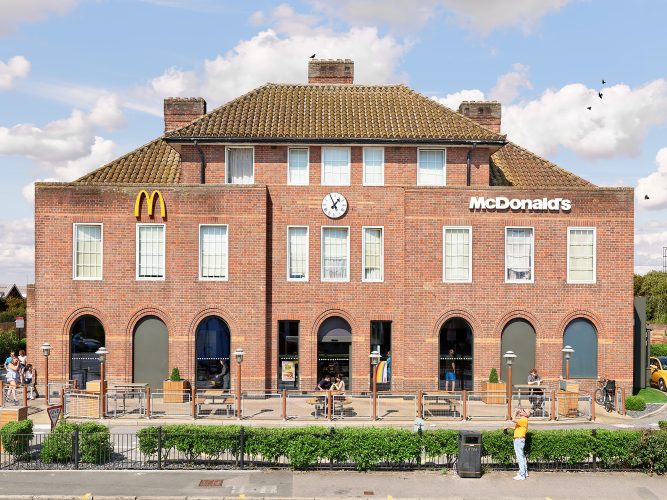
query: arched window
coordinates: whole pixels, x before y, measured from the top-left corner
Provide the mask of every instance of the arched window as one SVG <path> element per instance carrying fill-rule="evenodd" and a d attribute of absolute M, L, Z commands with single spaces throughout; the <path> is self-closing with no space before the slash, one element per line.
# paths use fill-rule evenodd
<path fill-rule="evenodd" d="M 88 381 L 100 380 L 100 363 L 96 352 L 100 347 L 105 346 L 105 334 L 104 329 L 101 323 L 96 317 L 89 315 L 79 317 L 71 328 L 70 335 L 70 379 L 77 381 L 78 387 L 84 389 Z"/>
<path fill-rule="evenodd" d="M 473 390 L 473 334 L 472 329 L 466 320 L 457 317 L 449 319 L 441 328 L 439 338 L 439 389 L 448 389 L 448 385 L 457 390 Z"/>
<path fill-rule="evenodd" d="M 195 343 L 196 359 L 196 387 L 207 388 L 213 387 L 223 389 L 230 389 L 230 331 L 226 322 L 217 316 L 209 316 L 201 321 L 197 327 Z"/>
<path fill-rule="evenodd" d="M 340 375 L 345 383 L 347 391 L 351 388 L 351 367 L 352 335 L 351 328 L 348 322 L 342 318 L 338 317 L 330 317 L 323 322 L 318 331 L 318 340 L 317 351 L 318 355 L 317 372 L 318 381 L 327 375 L 331 376 Z"/>
<path fill-rule="evenodd" d="M 590 321 L 584 318 L 577 318 L 570 322 L 565 329 L 563 337 L 563 346 L 568 345 L 572 347 L 575 351 L 572 355 L 570 361 L 570 370 L 569 374 L 570 378 L 597 378 L 597 349 L 598 341 L 596 328 Z M 563 364 L 562 371 L 564 377 L 565 375 L 565 360 L 563 356 Z"/>
<path fill-rule="evenodd" d="M 501 366 L 501 380 L 508 383 L 508 370 L 506 361 L 502 356 L 508 351 L 513 351 L 516 356 L 513 362 L 513 375 L 512 385 L 519 384 L 527 384 L 528 376 L 531 369 L 535 367 L 536 355 L 536 334 L 532 325 L 527 321 L 523 319 L 513 319 L 507 323 L 503 330 L 501 340 L 500 364 Z"/>

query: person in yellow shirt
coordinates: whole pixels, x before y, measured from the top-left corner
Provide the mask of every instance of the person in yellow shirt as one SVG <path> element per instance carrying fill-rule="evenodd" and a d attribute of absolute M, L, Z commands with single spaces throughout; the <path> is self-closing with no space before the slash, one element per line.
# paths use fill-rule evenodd
<path fill-rule="evenodd" d="M 526 436 L 528 428 L 528 418 L 529 412 L 525 409 L 517 409 L 512 420 L 515 424 L 514 435 L 514 447 L 516 458 L 519 468 L 519 473 L 512 479 L 517 480 L 525 480 L 528 475 L 527 467 L 527 463 L 524 451 L 525 447 Z"/>

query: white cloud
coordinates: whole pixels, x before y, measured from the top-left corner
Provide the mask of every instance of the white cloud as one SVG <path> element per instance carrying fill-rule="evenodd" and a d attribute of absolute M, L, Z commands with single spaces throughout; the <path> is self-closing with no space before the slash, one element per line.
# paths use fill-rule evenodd
<path fill-rule="evenodd" d="M 22 195 L 30 204 L 34 204 L 35 194 L 35 183 L 40 182 L 58 182 L 62 179 L 55 178 L 34 179 L 36 180 L 24 186 L 21 191 Z"/>
<path fill-rule="evenodd" d="M 15 80 L 21 78 L 25 78 L 28 74 L 32 65 L 24 56 L 18 55 L 11 58 L 6 62 L 0 61 L 0 89 L 7 89 L 12 88 Z"/>
<path fill-rule="evenodd" d="M 266 18 L 265 14 L 261 11 L 255 11 L 249 18 L 249 22 L 254 26 L 258 26 L 265 23 L 266 22 Z"/>
<path fill-rule="evenodd" d="M 638 179 L 635 194 L 638 206 L 643 209 L 652 210 L 667 208 L 667 147 L 659 150 L 656 156 L 656 160 L 657 170 L 645 177 Z M 648 194 L 649 200 L 644 199 Z"/>
<path fill-rule="evenodd" d="M 562 146 L 585 158 L 609 158 L 617 156 L 633 156 L 639 153 L 639 149 L 649 129 L 667 121 L 667 80 L 659 79 L 635 88 L 624 85 L 616 85 L 605 89 L 603 99 L 598 98 L 597 91 L 580 84 L 569 84 L 557 90 L 547 90 L 537 99 L 503 107 L 503 129 L 510 139 L 539 154 L 546 155 L 552 154 Z M 585 108 L 592 107 L 590 111 Z"/>
<path fill-rule="evenodd" d="M 450 13 L 458 23 L 470 31 L 485 35 L 496 29 L 518 27 L 527 33 L 535 29 L 542 17 L 560 9 L 573 0 L 519 0 L 505 1 L 473 0 L 340 0 L 333 2 L 326 0 L 311 0 L 308 2 L 314 9 L 332 17 L 340 18 L 354 25 L 385 24 L 400 30 L 417 30 L 424 24 L 435 18 L 444 10 Z"/>
<path fill-rule="evenodd" d="M 22 283 L 31 282 L 34 278 L 34 220 L 30 218 L 10 219 L 0 219 L 0 233 L 2 237 L 0 241 L 0 275 L 4 281 Z"/>
<path fill-rule="evenodd" d="M 461 102 L 466 101 L 477 101 L 485 99 L 484 93 L 480 90 L 476 89 L 464 89 L 464 90 L 447 95 L 444 97 L 432 97 L 433 99 L 455 111 L 458 111 L 458 108 Z"/>
<path fill-rule="evenodd" d="M 168 97 L 180 97 L 190 93 L 197 87 L 197 78 L 194 72 L 190 71 L 182 71 L 172 66 L 161 75 L 151 80 L 150 85 L 153 91 L 161 98 Z"/>
<path fill-rule="evenodd" d="M 667 224 L 661 222 L 657 224 L 651 224 L 643 226 L 638 226 L 635 231 L 634 244 L 634 265 L 636 273 L 643 274 L 651 270 L 662 270 L 662 247 L 667 245 Z"/>
<path fill-rule="evenodd" d="M 114 94 L 106 94 L 97 98 L 89 115 L 89 119 L 92 124 L 109 130 L 114 130 L 124 127 L 126 123 L 125 118 L 121 109 L 118 96 Z"/>
<path fill-rule="evenodd" d="M 508 104 L 518 97 L 522 88 L 532 89 L 532 85 L 528 77 L 529 67 L 522 64 L 517 63 L 512 66 L 512 71 L 500 76 L 490 94 L 491 99 L 500 101 L 504 104 Z"/>
<path fill-rule="evenodd" d="M 59 14 L 64 14 L 75 6 L 79 0 L 3 0 L 0 4 L 0 35 L 4 35 L 14 30 L 19 23 L 26 22 L 33 22 L 38 21 L 46 17 L 52 12 Z"/>

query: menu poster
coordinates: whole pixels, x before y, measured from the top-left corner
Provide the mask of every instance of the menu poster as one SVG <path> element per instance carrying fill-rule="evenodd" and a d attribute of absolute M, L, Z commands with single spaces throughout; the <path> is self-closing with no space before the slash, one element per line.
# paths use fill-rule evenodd
<path fill-rule="evenodd" d="M 282 361 L 281 380 L 284 382 L 295 382 L 295 365 L 293 361 Z"/>

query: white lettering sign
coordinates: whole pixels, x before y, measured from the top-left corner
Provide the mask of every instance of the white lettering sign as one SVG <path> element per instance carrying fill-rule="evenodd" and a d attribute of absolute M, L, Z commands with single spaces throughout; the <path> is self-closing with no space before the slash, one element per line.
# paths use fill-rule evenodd
<path fill-rule="evenodd" d="M 571 200 L 562 198 L 555 198 L 551 199 L 547 198 L 529 199 L 512 199 L 505 197 L 486 198 L 484 197 L 470 197 L 469 210 L 490 210 L 488 211 L 513 210 L 542 211 L 563 211 L 567 212 L 571 210 L 572 206 Z"/>

